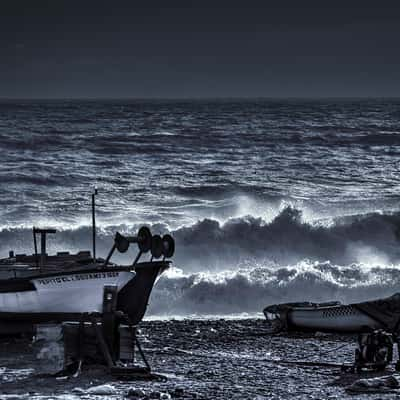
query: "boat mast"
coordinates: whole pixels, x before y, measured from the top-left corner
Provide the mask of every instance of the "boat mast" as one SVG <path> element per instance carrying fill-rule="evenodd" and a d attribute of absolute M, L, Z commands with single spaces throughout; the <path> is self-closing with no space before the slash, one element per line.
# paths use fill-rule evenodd
<path fill-rule="evenodd" d="M 95 214 L 95 197 L 98 193 L 98 192 L 97 188 L 95 188 L 93 193 L 92 194 L 92 237 L 93 255 L 93 259 L 95 263 L 96 261 L 96 233 Z"/>

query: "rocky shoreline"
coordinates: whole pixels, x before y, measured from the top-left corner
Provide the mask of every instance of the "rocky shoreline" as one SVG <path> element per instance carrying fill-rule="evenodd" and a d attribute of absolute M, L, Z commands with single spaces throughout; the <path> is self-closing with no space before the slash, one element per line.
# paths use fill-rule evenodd
<path fill-rule="evenodd" d="M 189 399 L 327 399 L 337 399 L 354 398 L 345 389 L 361 376 L 345 374 L 340 371 L 340 364 L 353 360 L 355 337 L 324 334 L 287 334 L 271 335 L 264 320 L 260 319 L 236 320 L 213 320 L 190 320 L 146 321 L 140 324 L 140 339 L 153 371 L 161 375 L 150 381 L 118 381 L 111 378 L 104 367 L 84 367 L 79 377 L 60 378 L 50 377 L 39 370 L 34 347 L 27 339 L 8 339 L 0 342 L 0 399 L 28 398 L 33 399 L 93 399 L 97 398 L 168 399 L 172 398 Z M 382 392 L 381 398 L 393 398 L 393 392 Z M 374 377 L 380 374 L 363 374 L 363 377 Z M 388 370 L 386 376 L 394 371 Z"/>

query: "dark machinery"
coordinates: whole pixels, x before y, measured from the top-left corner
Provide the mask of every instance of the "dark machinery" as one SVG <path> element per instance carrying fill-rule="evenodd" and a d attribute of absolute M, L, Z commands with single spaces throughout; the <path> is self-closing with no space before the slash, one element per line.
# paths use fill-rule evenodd
<path fill-rule="evenodd" d="M 357 370 L 360 371 L 363 369 L 384 370 L 388 364 L 392 363 L 393 357 L 393 339 L 392 335 L 382 330 L 377 330 L 371 333 L 361 333 L 358 338 L 358 347 L 355 352 L 355 365 Z"/>
<path fill-rule="evenodd" d="M 377 330 L 367 333 L 360 333 L 358 337 L 358 347 L 355 351 L 355 361 L 353 365 L 349 366 L 342 365 L 342 370 L 346 372 L 362 372 L 363 370 L 376 371 L 383 371 L 393 360 L 394 346 L 395 342 L 399 347 L 399 339 L 394 335 L 383 330 Z M 396 370 L 400 370 L 400 361 L 396 361 Z"/>
<path fill-rule="evenodd" d="M 158 376 L 152 373 L 136 334 L 137 326 L 144 314 L 149 296 L 155 280 L 160 271 L 168 267 L 168 263 L 165 259 L 173 256 L 175 249 L 174 239 L 169 235 L 152 235 L 150 229 L 146 227 L 140 227 L 137 236 L 125 236 L 117 232 L 114 239 L 114 243 L 102 267 L 107 267 L 115 250 L 124 253 L 128 251 L 130 244 L 136 243 L 139 251 L 131 267 L 135 270 L 135 278 L 128 282 L 122 290 L 118 290 L 118 286 L 105 286 L 103 294 L 103 312 L 82 314 L 78 325 L 74 323 L 64 323 L 63 332 L 66 356 L 65 360 L 73 366 L 65 365 L 66 369 L 59 374 L 63 374 L 72 368 L 74 373 L 78 373 L 83 363 L 100 358 L 101 362 L 107 365 L 111 374 L 120 379 L 153 379 Z M 151 260 L 147 262 L 137 263 L 142 254 L 147 252 L 151 253 Z M 145 365 L 140 366 L 136 364 L 136 349 Z M 91 346 L 84 346 L 83 343 L 91 343 Z M 162 257 L 163 261 L 152 261 Z"/>
<path fill-rule="evenodd" d="M 54 376 L 79 375 L 82 365 L 101 364 L 107 365 L 110 373 L 117 378 L 126 380 L 135 379 L 153 379 L 160 376 L 151 373 L 151 368 L 140 345 L 137 335 L 137 325 L 133 325 L 128 316 L 117 309 L 117 286 L 105 286 L 103 294 L 103 312 L 82 314 L 79 323 L 73 322 L 65 322 L 62 326 L 64 346 L 64 369 L 56 373 Z M 136 350 L 138 351 L 142 361 L 142 365 L 137 364 Z"/>
<path fill-rule="evenodd" d="M 159 235 L 152 235 L 150 229 L 144 226 L 139 229 L 137 236 L 124 236 L 117 232 L 114 239 L 114 243 L 104 263 L 106 267 L 116 249 L 121 253 L 125 253 L 128 249 L 131 243 L 137 243 L 139 250 L 139 252 L 133 263 L 135 265 L 143 253 L 151 252 L 151 262 L 153 258 L 157 259 L 163 256 L 163 259 L 172 257 L 175 250 L 175 246 L 173 238 L 168 233 L 162 237 Z"/>

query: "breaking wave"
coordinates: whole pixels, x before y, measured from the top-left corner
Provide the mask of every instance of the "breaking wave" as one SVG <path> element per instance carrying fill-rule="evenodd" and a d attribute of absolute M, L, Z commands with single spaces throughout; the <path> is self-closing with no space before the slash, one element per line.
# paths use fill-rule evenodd
<path fill-rule="evenodd" d="M 185 274 L 179 270 L 171 270 L 160 280 L 153 293 L 150 301 L 149 314 L 157 316 L 170 315 L 192 315 L 196 314 L 219 315 L 261 312 L 265 306 L 276 303 L 298 301 L 311 301 L 320 302 L 332 300 L 338 300 L 344 302 L 357 302 L 375 298 L 388 296 L 398 291 L 400 282 L 400 266 L 370 267 L 360 264 L 353 264 L 349 266 L 342 266 L 334 265 L 328 262 L 323 263 L 304 261 L 295 265 L 283 267 L 269 266 L 260 266 L 216 273 L 205 273 Z"/>
<path fill-rule="evenodd" d="M 184 226 L 171 232 L 176 241 L 175 265 L 187 272 L 230 270 L 247 263 L 267 260 L 276 265 L 285 265 L 294 264 L 306 259 L 313 261 L 329 261 L 338 265 L 348 265 L 354 263 L 388 265 L 400 262 L 400 213 L 373 213 L 341 217 L 329 220 L 304 221 L 300 210 L 286 206 L 271 222 L 266 222 L 263 218 L 250 216 L 230 219 L 224 223 L 211 219 L 204 219 L 190 226 Z M 49 239 L 49 251 L 70 250 L 74 251 L 91 248 L 91 229 L 88 225 L 75 228 L 61 228 L 55 237 Z M 20 252 L 30 252 L 32 248 L 32 234 L 29 228 L 3 228 L 0 232 L 0 250 L 4 255 L 10 248 Z M 105 256 L 112 244 L 112 238 L 115 231 L 131 234 L 137 230 L 137 226 L 118 225 L 105 227 L 100 230 L 98 236 L 99 255 Z M 161 234 L 169 231 L 168 226 L 161 224 L 156 224 L 151 227 L 152 231 Z"/>
<path fill-rule="evenodd" d="M 307 300 L 314 301 L 332 300 L 357 301 L 383 295 L 389 295 L 398 290 L 400 279 L 400 213 L 371 213 L 310 222 L 305 221 L 300 210 L 287 206 L 274 218 L 269 221 L 252 216 L 230 219 L 224 223 L 211 219 L 205 219 L 171 232 L 176 239 L 176 252 L 172 269 L 160 279 L 151 299 L 150 314 L 234 313 L 260 311 L 265 305 L 278 302 Z M 49 252 L 65 250 L 76 251 L 91 248 L 91 228 L 86 225 L 77 228 L 63 229 L 53 238 L 49 238 Z M 0 231 L 0 251 L 6 256 L 9 249 L 27 253 L 31 253 L 32 233 L 28 228 L 5 228 Z M 132 234 L 138 227 L 120 225 L 102 228 L 99 232 L 97 246 L 99 256 L 105 256 L 112 244 L 112 237 L 116 230 Z M 135 254 L 132 250 L 129 255 L 116 255 L 115 262 L 131 262 Z M 158 224 L 151 227 L 154 233 L 165 233 L 169 230 L 166 225 Z"/>
<path fill-rule="evenodd" d="M 176 261 L 186 270 L 199 270 L 199 262 L 202 270 L 230 268 L 249 259 L 267 259 L 278 265 L 294 264 L 306 258 L 315 261 L 328 261 L 342 265 L 347 265 L 352 263 L 385 264 L 400 262 L 400 213 L 385 214 L 375 213 L 337 218 L 331 221 L 303 222 L 301 211 L 287 206 L 268 224 L 261 218 L 248 217 L 232 219 L 223 224 L 214 220 L 206 219 L 188 227 L 184 227 L 174 232 L 178 249 Z"/>

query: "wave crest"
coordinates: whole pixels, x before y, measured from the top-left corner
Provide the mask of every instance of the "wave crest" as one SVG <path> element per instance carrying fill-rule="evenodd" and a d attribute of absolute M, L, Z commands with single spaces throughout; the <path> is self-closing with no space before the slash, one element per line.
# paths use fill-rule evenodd
<path fill-rule="evenodd" d="M 187 274 L 174 270 L 161 279 L 155 288 L 150 301 L 149 314 L 161 316 L 168 314 L 182 315 L 205 314 L 210 315 L 214 314 L 251 313 L 260 312 L 266 305 L 275 303 L 299 301 L 311 301 L 320 302 L 334 300 L 346 302 L 355 302 L 367 300 L 372 298 L 389 296 L 398 290 L 400 279 L 400 269 L 394 266 L 388 267 L 375 267 L 371 268 L 360 264 L 355 264 L 348 266 L 340 266 L 329 263 L 313 263 L 309 261 L 304 261 L 296 265 L 278 268 L 261 266 L 248 269 L 240 269 L 236 271 L 226 271 L 218 273 L 205 273 Z"/>
<path fill-rule="evenodd" d="M 185 271 L 194 272 L 208 270 L 230 270 L 246 263 L 268 260 L 276 265 L 284 265 L 295 264 L 305 259 L 313 261 L 329 261 L 338 265 L 348 265 L 354 263 L 360 263 L 372 265 L 384 265 L 400 263 L 400 213 L 385 214 L 374 213 L 337 218 L 329 223 L 322 221 L 311 223 L 303 220 L 301 210 L 286 206 L 270 223 L 259 217 L 249 216 L 231 219 L 224 223 L 206 218 L 192 225 L 183 227 L 171 232 L 176 241 L 176 252 L 174 263 Z M 91 249 L 91 228 L 87 226 L 62 229 L 54 236 L 49 239 L 49 251 L 69 250 L 73 251 Z M 0 251 L 5 255 L 12 249 L 18 252 L 32 252 L 32 234 L 30 228 L 20 228 L 5 228 L 0 231 Z M 99 229 L 97 247 L 100 255 L 105 256 L 112 244 L 115 231 L 134 233 L 139 226 L 117 225 Z M 151 227 L 154 233 L 164 233 L 168 231 L 168 226 L 156 224 Z"/>
<path fill-rule="evenodd" d="M 304 259 L 319 261 L 329 260 L 334 263 L 344 265 L 360 262 L 370 264 L 386 264 L 400 262 L 400 214 L 384 214 L 374 213 L 336 219 L 328 225 L 314 224 L 303 221 L 301 211 L 291 207 L 286 207 L 268 224 L 261 218 L 248 217 L 232 219 L 223 224 L 213 220 L 205 219 L 189 227 L 184 227 L 174 232 L 177 242 L 177 260 L 185 269 L 198 270 L 198 263 L 201 262 L 203 268 L 214 269 L 229 268 L 248 258 L 263 259 L 267 258 L 277 264 L 284 265 L 298 262 Z"/>
<path fill-rule="evenodd" d="M 270 222 L 251 216 L 231 219 L 224 223 L 211 219 L 204 219 L 192 225 L 182 227 L 170 233 L 176 238 L 176 252 L 173 265 L 180 269 L 172 269 L 158 282 L 151 299 L 150 311 L 153 315 L 170 314 L 191 314 L 195 313 L 218 314 L 253 312 L 259 311 L 268 304 L 289 301 L 326 301 L 330 300 L 357 301 L 380 296 L 387 296 L 398 290 L 400 279 L 400 250 L 399 241 L 400 213 L 374 213 L 337 218 L 329 222 L 319 221 L 313 223 L 305 221 L 300 210 L 287 206 Z M 91 248 L 91 229 L 87 225 L 78 228 L 62 229 L 48 243 L 49 252 L 64 250 L 77 251 Z M 0 250 L 5 256 L 8 250 L 13 249 L 17 252 L 32 252 L 32 234 L 30 229 L 22 228 L 5 228 L 0 231 Z M 114 232 L 118 231 L 133 234 L 138 226 L 117 225 L 99 229 L 97 245 L 98 255 L 104 257 L 112 245 Z M 135 253 L 131 251 L 123 255 L 116 255 L 114 262 L 132 262 Z M 151 227 L 153 233 L 164 233 L 169 230 L 166 225 L 158 224 Z"/>

